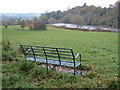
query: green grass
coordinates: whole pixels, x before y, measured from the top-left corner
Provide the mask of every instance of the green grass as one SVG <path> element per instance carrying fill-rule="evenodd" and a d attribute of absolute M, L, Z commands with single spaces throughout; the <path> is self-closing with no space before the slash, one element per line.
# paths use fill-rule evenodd
<path fill-rule="evenodd" d="M 95 72 L 98 74 L 91 79 L 90 80 L 89 75 L 84 78 L 80 76 L 79 75 L 78 81 L 80 78 L 80 81 L 73 83 L 77 86 L 74 87 L 89 87 L 98 87 L 98 82 L 102 82 L 102 86 L 100 87 L 107 87 L 109 86 L 111 81 L 116 81 L 117 77 L 116 79 L 115 74 L 118 74 L 118 33 L 108 32 L 87 32 L 70 30 L 57 28 L 49 27 L 47 27 L 47 30 L 39 31 L 30 30 L 27 28 L 26 27 L 23 31 L 19 26 L 9 26 L 6 30 L 3 26 L 2 33 L 3 39 L 9 39 L 15 49 L 19 48 L 19 44 L 23 44 L 34 45 L 42 46 L 59 47 L 71 48 L 74 50 L 75 54 L 80 53 L 82 54 L 82 59 L 83 65 L 92 66 L 93 66 L 93 68 L 91 72 Z M 56 84 L 50 83 L 53 81 L 49 81 L 52 79 L 46 81 L 47 84 L 41 86 L 46 87 L 52 87 L 50 86 L 56 87 L 61 86 L 59 87 L 64 87 L 64 85 L 60 85 L 59 86 L 59 81 L 53 82 L 58 84 Z M 28 82 L 26 87 L 31 87 L 33 86 L 38 87 L 34 84 L 31 84 Z M 72 85 L 68 83 L 67 87 L 72 87 Z M 63 83 L 61 84 L 66 83 L 61 81 Z M 99 77 L 97 76 L 99 73 Z M 3 77 L 6 78 L 6 76 Z"/>

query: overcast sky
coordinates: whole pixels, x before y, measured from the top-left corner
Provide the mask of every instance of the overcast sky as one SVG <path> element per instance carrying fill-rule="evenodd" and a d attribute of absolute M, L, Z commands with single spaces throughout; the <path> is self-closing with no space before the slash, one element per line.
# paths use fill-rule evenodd
<path fill-rule="evenodd" d="M 110 4 L 114 5 L 114 3 L 118 0 L 0 0 L 0 13 L 34 13 L 32 12 L 37 13 L 44 13 L 46 11 L 54 11 L 59 10 L 64 11 L 62 10 L 67 10 L 68 6 L 70 8 L 72 8 L 76 6 L 81 6 L 85 3 L 87 3 L 87 5 L 92 5 L 104 7 L 108 7 Z"/>

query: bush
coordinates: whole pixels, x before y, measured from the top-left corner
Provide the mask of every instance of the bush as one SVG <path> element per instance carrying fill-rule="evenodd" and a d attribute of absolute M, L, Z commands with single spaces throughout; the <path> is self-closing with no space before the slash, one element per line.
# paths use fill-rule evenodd
<path fill-rule="evenodd" d="M 34 29 L 34 25 L 33 24 L 29 24 L 29 27 L 32 31 Z"/>
<path fill-rule="evenodd" d="M 35 29 L 34 28 L 33 21 L 31 20 L 27 20 L 27 25 L 30 29 L 31 30 Z"/>
<path fill-rule="evenodd" d="M 46 25 L 44 21 L 38 20 L 35 22 L 34 23 L 34 29 L 36 30 L 40 29 L 41 30 L 46 30 Z"/>
<path fill-rule="evenodd" d="M 108 87 L 109 88 L 120 88 L 120 84 L 116 82 L 112 82 Z"/>
<path fill-rule="evenodd" d="M 3 51 L 2 54 L 2 60 L 5 61 L 12 61 L 14 57 L 15 59 L 16 56 L 16 52 L 10 51 Z"/>
<path fill-rule="evenodd" d="M 9 77 L 3 77 L 2 82 L 2 87 L 7 88 L 5 87 L 9 88 L 13 88 L 13 87 L 16 83 L 20 81 L 20 76 L 17 74 L 9 74 Z"/>
<path fill-rule="evenodd" d="M 10 40 L 5 41 L 4 39 L 2 42 L 2 47 L 3 45 L 2 49 L 5 51 L 11 51 L 12 49 L 12 44 L 8 41 Z"/>
<path fill-rule="evenodd" d="M 27 73 L 36 66 L 34 65 L 36 64 L 26 61 L 24 61 L 20 64 L 19 69 L 20 70 Z"/>
<path fill-rule="evenodd" d="M 32 30 L 46 30 L 46 17 L 42 16 L 39 17 L 41 18 L 36 18 L 33 20 L 28 20 L 27 22 L 27 26 Z"/>
<path fill-rule="evenodd" d="M 16 53 L 17 52 L 13 51 L 12 44 L 8 41 L 10 40 L 5 41 L 4 39 L 2 42 L 2 60 L 5 61 L 12 61 L 14 57 L 15 59 L 16 55 Z"/>
<path fill-rule="evenodd" d="M 119 81 L 116 80 L 112 78 L 107 81 L 108 87 L 109 88 L 120 88 L 120 84 Z"/>
<path fill-rule="evenodd" d="M 9 24 L 8 23 L 7 21 L 3 21 L 3 24 L 5 28 L 7 28 Z"/>

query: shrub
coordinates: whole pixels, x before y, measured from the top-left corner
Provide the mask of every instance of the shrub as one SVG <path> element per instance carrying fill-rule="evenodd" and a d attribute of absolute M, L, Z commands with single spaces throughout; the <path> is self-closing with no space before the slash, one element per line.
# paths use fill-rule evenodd
<path fill-rule="evenodd" d="M 33 21 L 32 20 L 28 20 L 27 23 L 27 25 L 30 29 L 31 30 L 35 29 L 34 28 Z"/>
<path fill-rule="evenodd" d="M 2 42 L 2 47 L 3 45 L 2 49 L 5 51 L 11 51 L 12 49 L 12 44 L 8 41 L 10 40 L 5 41 L 4 39 Z"/>
<path fill-rule="evenodd" d="M 120 84 L 119 81 L 112 78 L 106 81 L 107 85 L 108 83 L 108 88 L 120 88 Z"/>
<path fill-rule="evenodd" d="M 119 84 L 116 80 L 116 82 L 111 82 L 109 86 L 107 87 L 110 88 L 120 88 L 120 82 Z"/>
<path fill-rule="evenodd" d="M 15 59 L 16 55 L 16 53 L 17 52 L 13 51 L 12 44 L 8 41 L 10 40 L 5 41 L 4 39 L 2 42 L 2 60 L 5 61 L 12 61 L 14 57 Z"/>
<path fill-rule="evenodd" d="M 8 23 L 7 21 L 3 21 L 3 24 L 5 28 L 7 28 L 9 24 Z"/>
<path fill-rule="evenodd" d="M 5 61 L 12 61 L 14 57 L 15 59 L 16 56 L 16 52 L 10 51 L 3 51 L 2 54 L 2 60 Z"/>
<path fill-rule="evenodd" d="M 46 30 L 46 26 L 45 22 L 41 20 L 36 20 L 38 21 L 34 22 L 34 29 L 36 30 L 40 29 L 41 30 Z"/>
<path fill-rule="evenodd" d="M 29 27 L 32 31 L 34 29 L 34 25 L 33 24 L 29 24 Z"/>
<path fill-rule="evenodd" d="M 16 82 L 19 82 L 20 80 L 20 78 L 18 74 L 10 74 L 9 77 L 3 77 L 2 82 L 2 87 L 7 88 L 5 87 L 12 88 L 12 86 L 16 84 Z"/>
<path fill-rule="evenodd" d="M 20 70 L 27 73 L 36 66 L 34 65 L 36 64 L 26 61 L 24 61 L 20 64 L 19 69 Z"/>
<path fill-rule="evenodd" d="M 41 18 L 36 18 L 33 20 L 27 20 L 27 26 L 32 30 L 46 30 L 46 17 L 42 16 L 39 17 Z"/>

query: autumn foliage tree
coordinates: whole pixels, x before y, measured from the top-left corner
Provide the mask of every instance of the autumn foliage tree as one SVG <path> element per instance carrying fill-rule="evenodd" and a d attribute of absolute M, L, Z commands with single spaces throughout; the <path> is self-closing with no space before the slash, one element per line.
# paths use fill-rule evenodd
<path fill-rule="evenodd" d="M 27 25 L 32 31 L 34 28 L 33 21 L 31 20 L 27 20 Z"/>
<path fill-rule="evenodd" d="M 7 21 L 3 21 L 3 24 L 5 28 L 7 28 L 9 24 L 8 23 Z"/>

